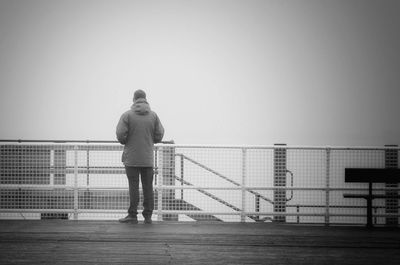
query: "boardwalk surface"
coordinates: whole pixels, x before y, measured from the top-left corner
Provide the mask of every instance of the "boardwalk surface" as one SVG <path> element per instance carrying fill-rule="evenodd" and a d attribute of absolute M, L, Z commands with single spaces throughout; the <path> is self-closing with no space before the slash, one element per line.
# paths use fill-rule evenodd
<path fill-rule="evenodd" d="M 244 224 L 238 223 L 155 223 L 151 225 L 137 224 L 121 224 L 109 221 L 89 221 L 44 220 L 40 221 L 0 221 L 0 264 L 190 264 L 364 264 L 400 264 L 400 230 L 379 228 L 372 230 L 368 230 L 362 227 L 333 227 L 273 224 L 269 223 Z"/>

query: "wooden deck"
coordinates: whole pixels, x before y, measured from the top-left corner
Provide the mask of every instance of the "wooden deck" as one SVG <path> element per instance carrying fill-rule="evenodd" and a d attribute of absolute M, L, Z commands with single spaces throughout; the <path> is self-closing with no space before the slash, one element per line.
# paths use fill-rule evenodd
<path fill-rule="evenodd" d="M 137 224 L 121 224 L 115 221 L 79 221 L 57 220 L 25 221 L 4 221 L 0 222 L 0 264 L 169 264 L 331 264 L 400 264 L 400 229 L 376 228 L 370 231 L 363 227 L 333 227 L 277 224 L 267 223 L 243 224 L 239 223 L 180 223 L 156 222 L 151 225 Z"/>

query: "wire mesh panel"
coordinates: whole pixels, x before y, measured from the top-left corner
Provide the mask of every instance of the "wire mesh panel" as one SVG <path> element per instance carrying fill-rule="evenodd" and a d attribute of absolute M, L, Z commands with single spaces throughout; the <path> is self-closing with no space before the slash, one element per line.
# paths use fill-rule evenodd
<path fill-rule="evenodd" d="M 322 149 L 300 149 L 288 149 L 287 154 L 287 169 L 290 173 L 292 179 L 290 185 L 299 189 L 303 188 L 307 190 L 300 190 L 286 191 L 288 213 L 305 214 L 305 216 L 289 216 L 287 219 L 288 222 L 323 223 L 326 204 L 326 194 L 324 189 L 326 188 L 326 150 Z"/>
<path fill-rule="evenodd" d="M 154 217 L 161 221 L 178 221 L 273 222 L 343 224 L 364 224 L 366 219 L 366 203 L 364 199 L 347 199 L 342 196 L 347 192 L 366 194 L 367 183 L 344 183 L 344 168 L 385 168 L 385 148 L 337 148 L 272 146 L 268 147 L 206 146 L 185 146 L 160 144 L 155 146 L 154 183 Z M 116 144 L 71 144 L 0 144 L 0 218 L 27 218 L 116 219 L 125 215 L 129 206 L 128 182 L 121 159 L 123 146 Z M 373 202 L 374 224 L 385 224 L 387 218 L 383 216 L 389 212 L 395 215 L 398 211 L 388 210 L 388 202 L 384 199 L 375 199 Z M 388 194 L 386 184 L 374 184 L 375 194 Z M 398 194 L 398 189 L 394 185 L 391 194 Z M 390 202 L 391 207 L 398 208 L 398 203 Z M 140 190 L 140 201 L 143 202 L 143 194 Z M 140 202 L 138 212 L 144 208 Z"/>
<path fill-rule="evenodd" d="M 255 221 L 271 221 L 273 217 L 272 215 L 268 215 L 260 216 L 259 213 L 273 213 L 274 209 L 274 189 L 261 189 L 264 187 L 273 187 L 274 183 L 274 148 L 248 148 L 246 151 L 246 170 L 245 174 L 246 180 L 246 186 L 250 188 L 246 192 L 246 211 L 255 213 L 254 215 L 250 215 L 249 218 Z M 257 189 L 251 189 L 251 187 L 259 188 Z"/>
<path fill-rule="evenodd" d="M 50 184 L 50 162 L 51 152 L 49 148 L 40 146 L 18 145 L 3 145 L 0 150 L 1 161 L 0 159 L 1 167 L 1 184 Z"/>
<path fill-rule="evenodd" d="M 3 209 L 0 217 L 5 216 L 11 217 L 10 212 L 16 210 L 20 212 L 17 216 L 24 218 L 24 214 L 31 212 L 38 213 L 40 218 L 40 213 L 44 214 L 44 217 L 51 217 L 51 213 L 58 214 L 63 213 L 68 214 L 73 208 L 73 194 L 72 190 L 65 186 L 67 181 L 66 153 L 71 148 L 67 146 L 47 145 L 25 145 L 8 144 L 0 146 L 0 182 L 1 186 L 0 195 L 0 208 Z"/>
<path fill-rule="evenodd" d="M 166 211 L 195 212 L 186 214 L 185 219 L 190 218 L 194 220 L 230 220 L 226 215 L 219 218 L 209 213 L 219 213 L 217 212 L 230 213 L 236 213 L 240 210 L 242 202 L 241 197 L 236 195 L 231 189 L 240 187 L 242 177 L 242 153 L 240 149 L 230 148 L 170 147 L 160 148 L 158 164 L 163 166 L 159 168 L 161 173 L 157 187 L 163 191 L 157 196 L 163 200 L 159 205 L 161 211 Z M 162 219 L 180 219 L 177 213 L 175 217 L 170 215 Z M 168 186 L 176 186 L 169 190 Z"/>

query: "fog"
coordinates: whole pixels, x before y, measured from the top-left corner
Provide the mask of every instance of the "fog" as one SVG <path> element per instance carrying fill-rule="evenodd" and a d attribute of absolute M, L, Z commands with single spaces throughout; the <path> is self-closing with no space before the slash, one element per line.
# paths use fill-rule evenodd
<path fill-rule="evenodd" d="M 400 1 L 314 1 L 308 0 L 294 1 L 236 1 L 232 0 L 174 1 L 110 1 L 0 0 L 0 139 L 41 139 L 114 140 L 116 125 L 121 114 L 131 107 L 134 90 L 145 89 L 151 107 L 159 116 L 166 130 L 165 140 L 173 139 L 178 144 L 210 144 L 267 145 L 278 143 L 297 145 L 369 145 L 398 144 L 400 133 L 399 113 L 400 25 Z"/>

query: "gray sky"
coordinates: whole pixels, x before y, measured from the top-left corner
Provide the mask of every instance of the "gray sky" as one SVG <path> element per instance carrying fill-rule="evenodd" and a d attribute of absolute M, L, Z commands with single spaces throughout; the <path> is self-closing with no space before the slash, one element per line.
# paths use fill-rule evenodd
<path fill-rule="evenodd" d="M 259 1 L 249 0 L 114 1 L 0 0 L 0 139 L 68 139 L 115 140 L 115 125 L 121 114 L 130 107 L 134 91 L 140 88 L 147 92 L 150 105 L 158 114 L 166 130 L 165 140 L 172 139 L 181 144 L 235 144 L 266 145 L 281 142 L 293 145 L 369 145 L 400 144 L 400 124 L 398 116 L 400 112 L 400 1 L 336 0 Z"/>

